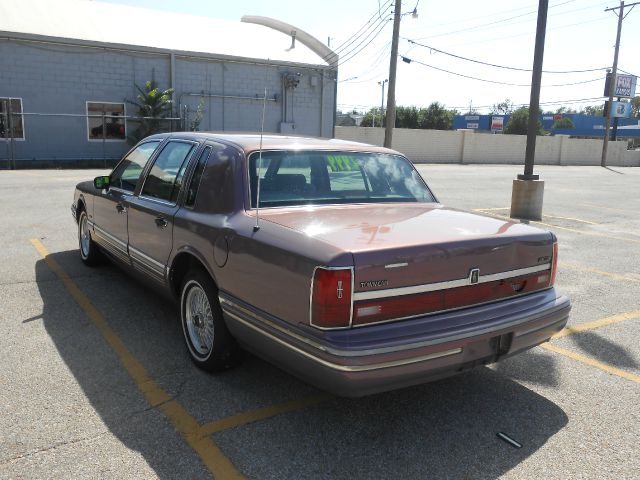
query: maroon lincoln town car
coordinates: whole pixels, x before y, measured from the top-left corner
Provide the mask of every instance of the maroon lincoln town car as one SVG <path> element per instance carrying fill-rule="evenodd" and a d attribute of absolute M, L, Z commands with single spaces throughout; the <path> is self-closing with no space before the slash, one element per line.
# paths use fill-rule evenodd
<path fill-rule="evenodd" d="M 177 298 L 187 350 L 197 366 L 213 372 L 232 365 L 241 346 L 312 384 L 341 395 L 356 396 L 413 385 L 497 361 L 546 341 L 567 323 L 571 302 L 553 289 L 557 263 L 557 242 L 552 233 L 525 225 L 448 208 L 440 204 L 409 160 L 392 150 L 351 142 L 268 135 L 188 133 L 149 136 L 132 149 L 110 174 L 77 185 L 71 210 L 78 223 L 80 257 L 89 266 L 106 255 Z"/>

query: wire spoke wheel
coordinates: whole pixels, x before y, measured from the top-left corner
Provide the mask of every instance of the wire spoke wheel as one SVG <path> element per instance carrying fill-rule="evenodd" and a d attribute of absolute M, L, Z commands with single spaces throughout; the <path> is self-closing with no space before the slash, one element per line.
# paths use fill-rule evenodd
<path fill-rule="evenodd" d="M 201 369 L 212 372 L 225 370 L 233 365 L 238 357 L 237 345 L 227 328 L 219 302 L 217 287 L 207 272 L 201 269 L 192 269 L 186 274 L 182 284 L 180 298 L 180 312 L 182 328 L 186 345 L 192 361 Z"/>
<path fill-rule="evenodd" d="M 214 331 L 214 327 L 212 311 L 204 289 L 198 284 L 194 284 L 190 288 L 187 294 L 185 308 L 185 319 L 190 341 L 193 347 L 199 355 L 208 356 L 213 348 Z"/>

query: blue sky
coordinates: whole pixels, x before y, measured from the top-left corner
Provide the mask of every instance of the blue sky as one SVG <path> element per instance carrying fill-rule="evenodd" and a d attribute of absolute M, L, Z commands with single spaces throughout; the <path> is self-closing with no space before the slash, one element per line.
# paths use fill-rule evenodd
<path fill-rule="evenodd" d="M 463 110 L 471 104 L 481 110 L 507 98 L 518 104 L 526 104 L 529 100 L 531 73 L 488 66 L 454 57 L 441 52 L 503 66 L 530 69 L 532 65 L 538 1 L 532 0 L 489 1 L 463 0 L 449 2 L 429 0 L 404 0 L 402 13 L 411 12 L 417 4 L 418 19 L 406 14 L 401 23 L 400 54 L 411 59 L 412 63 L 398 62 L 397 101 L 399 105 L 425 106 L 434 101 Z M 238 21 L 244 14 L 270 16 L 295 25 L 326 43 L 330 36 L 332 47 L 338 48 L 343 62 L 339 69 L 338 106 L 344 110 L 364 110 L 380 104 L 381 90 L 377 82 L 388 77 L 392 22 L 387 20 L 392 12 L 392 0 L 325 0 L 321 2 L 236 0 L 232 2 L 193 0 L 108 0 L 117 3 Z M 544 66 L 545 70 L 563 71 L 600 69 L 595 71 L 568 73 L 544 73 L 540 101 L 549 104 L 543 108 L 553 110 L 562 105 L 577 107 L 600 103 L 604 85 L 604 67 L 612 65 L 617 21 L 616 15 L 603 9 L 620 4 L 614 0 L 550 0 Z M 624 20 L 619 65 L 623 69 L 637 75 L 640 71 L 640 5 Z M 363 27 L 362 34 L 351 37 Z"/>

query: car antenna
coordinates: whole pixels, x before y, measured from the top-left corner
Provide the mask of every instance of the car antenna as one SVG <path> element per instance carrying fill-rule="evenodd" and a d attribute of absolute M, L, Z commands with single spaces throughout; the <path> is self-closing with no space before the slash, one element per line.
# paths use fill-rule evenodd
<path fill-rule="evenodd" d="M 266 101 L 267 91 L 266 86 L 264 89 L 263 104 L 261 124 L 260 140 L 259 147 L 259 157 L 258 161 L 257 182 L 256 209 L 256 223 L 253 228 L 253 231 L 256 232 L 260 229 L 259 220 L 260 194 L 261 169 L 262 167 L 262 150 L 263 142 L 264 124 L 266 105 Z"/>

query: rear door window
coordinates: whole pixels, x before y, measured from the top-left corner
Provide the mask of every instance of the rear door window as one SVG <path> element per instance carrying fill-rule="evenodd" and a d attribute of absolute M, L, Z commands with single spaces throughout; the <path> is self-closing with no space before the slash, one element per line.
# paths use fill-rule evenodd
<path fill-rule="evenodd" d="M 194 207 L 195 201 L 203 172 L 212 149 L 211 147 L 206 147 L 203 151 L 199 158 L 193 175 L 188 188 L 185 201 L 185 206 L 190 207 Z"/>
<path fill-rule="evenodd" d="M 184 178 L 184 174 L 190 157 L 195 150 L 196 144 L 190 142 L 174 141 L 170 141 L 165 146 L 157 157 L 151 169 L 146 178 L 142 189 L 141 196 L 160 200 L 175 204 Z"/>

